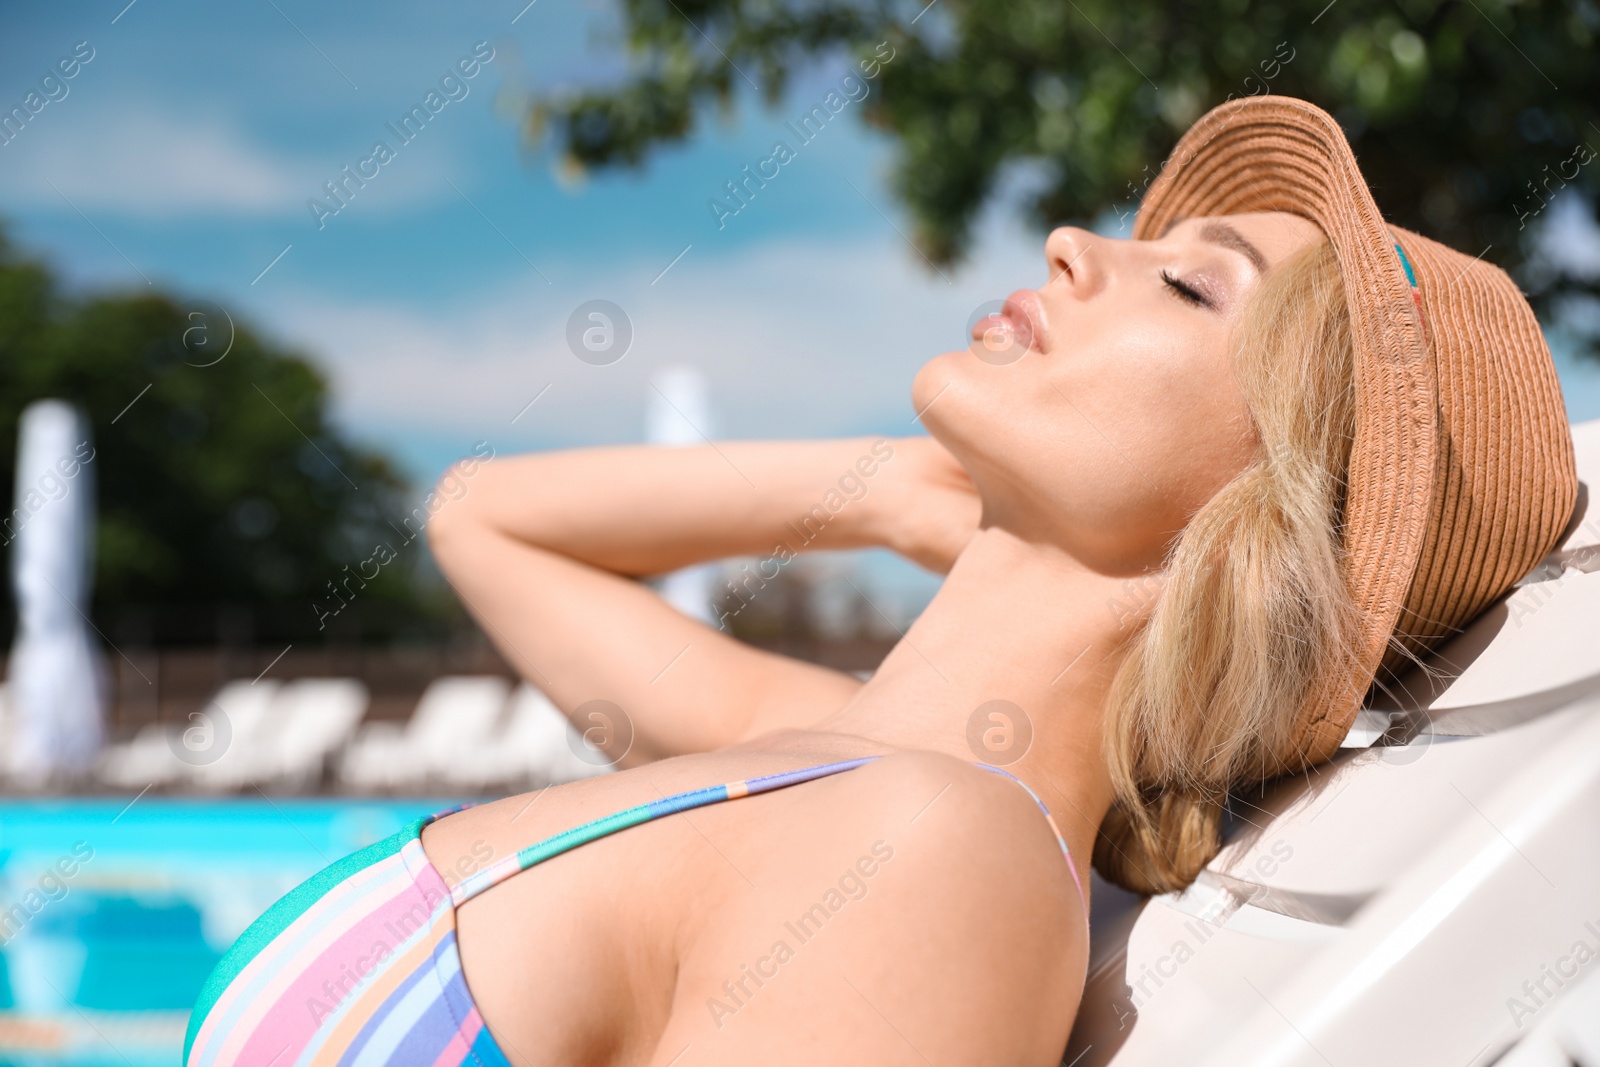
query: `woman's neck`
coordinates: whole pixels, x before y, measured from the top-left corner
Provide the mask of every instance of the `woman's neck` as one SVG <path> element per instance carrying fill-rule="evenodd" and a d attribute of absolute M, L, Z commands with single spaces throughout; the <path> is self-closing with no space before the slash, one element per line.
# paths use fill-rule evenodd
<path fill-rule="evenodd" d="M 1028 784 L 1052 810 L 1074 853 L 1083 863 L 1114 794 L 1101 749 L 1106 695 L 1130 632 L 1153 600 L 1153 582 L 1098 575 L 1055 547 L 1026 542 L 1005 530 L 981 529 L 960 555 L 939 592 L 865 686 L 841 710 L 816 728 L 865 738 L 894 747 L 938 751 L 971 761 L 1001 766 Z"/>

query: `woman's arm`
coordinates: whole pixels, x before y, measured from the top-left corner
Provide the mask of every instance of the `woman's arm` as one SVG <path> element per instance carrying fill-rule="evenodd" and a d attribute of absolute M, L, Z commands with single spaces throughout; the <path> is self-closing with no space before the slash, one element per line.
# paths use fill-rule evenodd
<path fill-rule="evenodd" d="M 700 447 L 607 447 L 532 454 L 492 460 L 473 476 L 459 508 L 525 542 L 614 573 L 635 576 L 659 574 L 706 559 L 768 554 L 780 540 L 798 541 L 791 524 L 820 507 L 830 491 L 843 500 L 847 489 L 863 500 L 892 474 L 897 449 L 891 441 L 864 439 L 786 442 L 726 442 Z M 832 515 L 822 511 L 818 540 L 809 547 L 842 548 L 874 543 L 868 508 L 845 506 Z"/>
<path fill-rule="evenodd" d="M 427 524 L 434 555 L 466 605 L 514 666 L 569 714 L 591 699 L 606 699 L 621 707 L 632 725 L 634 750 L 625 764 L 719 747 L 755 733 L 811 723 L 841 705 L 860 684 L 851 676 L 751 648 L 672 609 L 647 588 L 630 579 L 728 555 L 755 555 L 760 562 L 741 583 L 740 598 L 754 598 L 788 558 L 811 549 L 886 545 L 938 570 L 947 568 L 977 525 L 978 503 L 958 465 L 931 439 L 855 439 L 806 442 L 730 442 L 695 448 L 601 448 L 519 456 L 460 466 L 445 477 L 456 490 Z"/>

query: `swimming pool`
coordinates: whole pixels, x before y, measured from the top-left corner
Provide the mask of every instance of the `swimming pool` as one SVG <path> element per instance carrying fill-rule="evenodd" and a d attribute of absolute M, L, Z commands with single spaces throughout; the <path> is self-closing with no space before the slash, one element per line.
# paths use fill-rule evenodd
<path fill-rule="evenodd" d="M 251 921 L 282 894 L 336 858 L 396 832 L 408 820 L 452 805 L 452 799 L 351 800 L 318 798 L 214 800 L 142 797 L 130 805 L 126 799 L 0 799 L 0 1066 L 167 1067 L 178 1062 L 189 1008 L 215 961 Z"/>

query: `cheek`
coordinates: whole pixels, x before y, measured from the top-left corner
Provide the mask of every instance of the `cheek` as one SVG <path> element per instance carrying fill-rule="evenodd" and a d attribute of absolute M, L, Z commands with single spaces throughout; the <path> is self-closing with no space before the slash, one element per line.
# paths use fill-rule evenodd
<path fill-rule="evenodd" d="M 1191 511 L 1199 507 L 1246 466 L 1254 456 L 1257 440 L 1250 411 L 1233 375 L 1227 351 L 1218 344 L 1216 352 L 1183 365 L 1180 375 L 1173 382 L 1173 413 L 1167 457 L 1171 469 L 1189 489 L 1185 494 Z"/>
<path fill-rule="evenodd" d="M 1168 332 L 1155 328 L 1125 330 L 1112 350 L 1077 365 L 1064 360 L 1055 381 L 1064 437 L 1050 464 L 1059 472 L 1054 490 L 1065 528 L 1079 541 L 1081 553 L 1115 569 L 1153 565 L 1163 557 L 1172 538 L 1204 503 L 1251 461 L 1255 445 L 1248 409 L 1234 382 L 1226 352 L 1226 335 L 1184 338 L 1180 345 Z"/>
<path fill-rule="evenodd" d="M 1249 412 L 1233 378 L 1224 336 L 1217 335 L 1176 347 L 1168 337 L 1131 337 L 1120 353 L 1119 372 L 1082 385 L 1073 406 L 1102 440 L 1102 447 L 1116 452 L 1155 498 L 1150 503 L 1160 522 L 1175 529 L 1243 468 L 1254 454 L 1255 440 Z"/>

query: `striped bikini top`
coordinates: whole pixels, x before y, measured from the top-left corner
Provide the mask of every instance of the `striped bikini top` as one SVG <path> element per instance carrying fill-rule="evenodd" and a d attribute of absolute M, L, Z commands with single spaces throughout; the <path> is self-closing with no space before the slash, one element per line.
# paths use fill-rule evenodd
<path fill-rule="evenodd" d="M 426 825 L 472 805 L 462 805 L 412 822 L 400 832 L 335 863 L 286 895 L 252 924 L 220 960 L 197 1000 L 186 1035 L 184 1061 L 187 1067 L 510 1067 L 510 1060 L 490 1032 L 465 981 L 456 940 L 455 909 L 482 892 L 546 860 L 624 829 L 672 814 L 791 786 L 862 766 L 880 757 L 868 757 L 697 789 L 617 812 L 555 835 L 519 851 L 451 886 L 432 864 L 420 843 Z M 1044 813 L 1059 844 L 1087 914 L 1087 900 L 1058 827 L 1036 794 L 1007 771 L 978 764 L 1021 784 Z"/>

